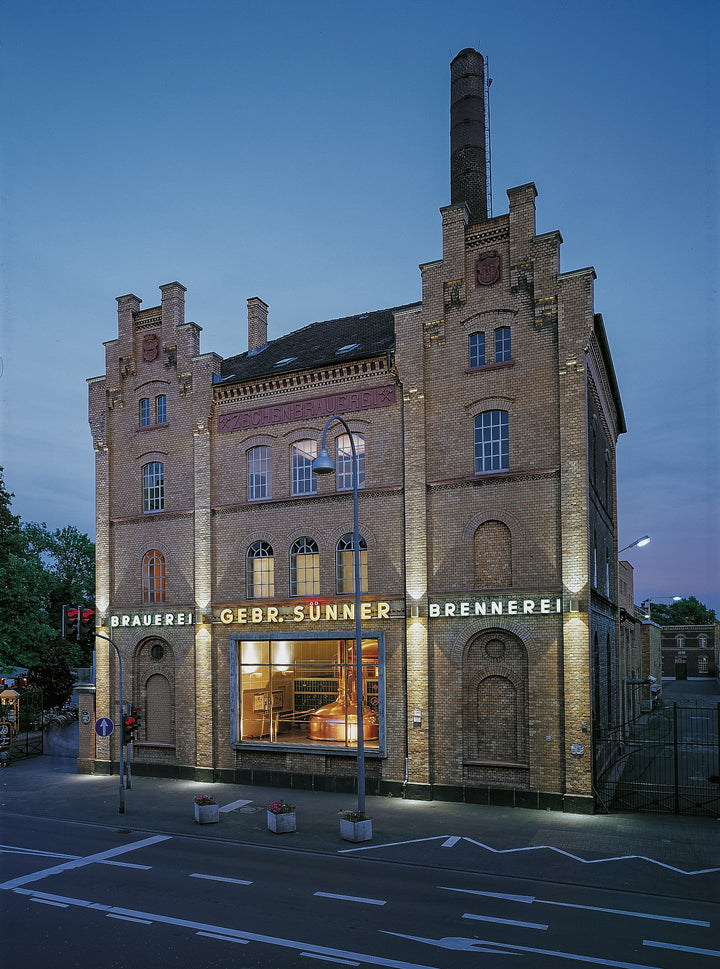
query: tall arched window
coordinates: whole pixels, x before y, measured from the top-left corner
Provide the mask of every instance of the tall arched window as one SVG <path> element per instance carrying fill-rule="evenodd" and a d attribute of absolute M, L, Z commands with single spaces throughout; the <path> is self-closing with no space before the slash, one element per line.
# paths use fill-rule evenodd
<path fill-rule="evenodd" d="M 274 555 L 272 547 L 265 541 L 256 541 L 247 551 L 247 598 L 267 598 L 274 596 Z"/>
<path fill-rule="evenodd" d="M 343 434 L 337 438 L 336 484 L 337 490 L 353 490 L 353 467 L 352 448 L 349 435 Z M 365 488 L 365 440 L 363 435 L 354 433 L 353 440 L 357 456 L 358 470 L 358 477 L 357 488 Z"/>
<path fill-rule="evenodd" d="M 154 512 L 164 510 L 164 466 L 162 462 L 152 462 L 145 465 L 142 470 L 143 480 L 143 513 Z"/>
<path fill-rule="evenodd" d="M 264 445 L 260 445 L 249 449 L 248 454 L 248 500 L 254 500 L 263 499 L 271 497 L 271 447 Z"/>
<path fill-rule="evenodd" d="M 475 532 L 475 573 L 479 588 L 508 588 L 512 586 L 512 538 L 510 530 L 502 521 L 486 521 Z"/>
<path fill-rule="evenodd" d="M 311 538 L 303 537 L 294 542 L 290 551 L 290 574 L 291 596 L 309 596 L 319 594 L 319 553 L 317 544 Z"/>
<path fill-rule="evenodd" d="M 475 417 L 474 430 L 474 440 L 475 474 L 494 471 L 509 470 L 509 445 L 508 412 L 500 410 L 493 410 L 481 413 Z"/>
<path fill-rule="evenodd" d="M 352 533 L 347 533 L 338 542 L 336 548 L 336 586 L 337 594 L 351 594 L 355 592 L 354 573 L 354 537 Z M 360 592 L 368 592 L 367 553 L 367 546 L 364 539 L 360 536 L 359 544 L 360 550 Z"/>
<path fill-rule="evenodd" d="M 317 455 L 317 442 L 313 440 L 303 440 L 297 442 L 292 446 L 291 457 L 291 482 L 293 495 L 312 494 L 316 493 L 316 477 L 312 472 L 312 464 Z"/>
<path fill-rule="evenodd" d="M 166 587 L 166 578 L 165 559 L 160 551 L 153 549 L 146 553 L 142 561 L 142 603 L 157 603 L 165 601 Z"/>

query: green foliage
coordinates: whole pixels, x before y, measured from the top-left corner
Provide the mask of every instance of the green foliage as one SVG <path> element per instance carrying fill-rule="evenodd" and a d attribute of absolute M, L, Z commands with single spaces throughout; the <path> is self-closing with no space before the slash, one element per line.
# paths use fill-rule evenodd
<path fill-rule="evenodd" d="M 715 611 L 705 606 L 696 597 L 692 596 L 675 601 L 670 604 L 651 603 L 650 614 L 652 620 L 660 625 L 706 625 L 714 623 L 716 619 Z"/>
<path fill-rule="evenodd" d="M 0 665 L 27 667 L 34 671 L 34 681 L 42 680 L 46 704 L 52 706 L 64 700 L 50 700 L 55 691 L 45 683 L 55 677 L 59 694 L 66 690 L 69 667 L 90 665 L 93 646 L 91 637 L 87 642 L 70 642 L 62 639 L 62 608 L 65 603 L 94 609 L 94 544 L 72 525 L 50 532 L 45 524 L 24 524 L 11 510 L 12 495 L 5 487 L 2 468 L 0 466 Z"/>

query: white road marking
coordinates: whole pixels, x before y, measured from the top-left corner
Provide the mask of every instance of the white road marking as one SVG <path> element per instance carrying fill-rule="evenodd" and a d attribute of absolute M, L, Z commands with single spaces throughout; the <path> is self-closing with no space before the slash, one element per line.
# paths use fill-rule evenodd
<path fill-rule="evenodd" d="M 189 877 L 236 884 L 248 886 L 254 883 L 251 881 L 233 878 L 199 873 L 192 873 Z"/>
<path fill-rule="evenodd" d="M 475 890 L 438 886 L 439 889 L 457 892 L 465 894 L 477 895 L 530 904 L 534 903 L 587 910 L 647 919 L 699 926 L 700 927 L 710 927 L 710 922 L 690 919 L 617 909 L 543 899 L 530 896 L 520 896 L 508 894 L 487 892 Z"/>
<path fill-rule="evenodd" d="M 152 921 L 143 918 L 139 918 L 118 914 L 112 912 L 108 912 L 106 917 L 142 924 L 151 925 Z"/>
<path fill-rule="evenodd" d="M 31 897 L 30 900 L 36 902 L 52 906 L 60 907 L 64 908 L 68 908 L 70 906 L 68 904 L 47 899 L 36 897 Z"/>
<path fill-rule="evenodd" d="M 506 954 L 535 953 L 573 961 L 588 963 L 593 965 L 614 967 L 614 969 L 660 969 L 646 964 L 631 963 L 576 953 L 572 953 L 556 950 L 544 949 L 488 940 L 482 940 L 457 937 L 448 937 L 441 939 L 432 939 L 391 932 L 384 932 L 398 937 L 420 942 L 446 949 L 475 952 L 502 952 Z"/>
<path fill-rule="evenodd" d="M 522 927 L 532 928 L 540 930 L 547 930 L 549 925 L 528 922 L 511 920 L 495 917 L 478 915 L 469 913 L 462 914 L 462 919 L 469 919 Z"/>
<path fill-rule="evenodd" d="M 323 946 L 221 926 L 142 911 L 110 906 L 81 899 L 67 899 L 70 905 L 133 919 L 148 920 L 153 923 L 175 926 L 212 934 L 228 940 L 251 941 L 273 945 L 305 953 L 311 953 L 321 958 L 352 960 L 362 964 L 384 967 L 388 969 L 439 969 L 429 965 Z M 17 892 L 35 898 L 54 897 L 18 887 Z"/>
<path fill-rule="evenodd" d="M 23 885 L 38 881 L 55 874 L 92 864 L 104 862 L 118 855 L 133 851 L 143 847 L 170 839 L 170 836 L 154 836 L 126 845 L 120 846 L 88 856 L 78 857 L 55 867 L 42 870 L 12 879 L 0 884 L 0 889 L 7 890 L 13 890 Z"/>
<path fill-rule="evenodd" d="M 458 836 L 452 836 L 445 841 L 442 845 L 442 847 L 449 848 L 453 847 L 461 838 Z"/>
<path fill-rule="evenodd" d="M 322 892 L 315 892 L 313 896 L 356 902 L 381 906 L 387 904 L 385 900 L 380 900 L 369 898 Z"/>
<path fill-rule="evenodd" d="M 344 959 L 334 958 L 330 958 L 326 956 L 316 955 L 318 954 L 303 951 L 299 954 L 303 957 L 312 958 L 343 965 L 360 966 L 359 962 Z"/>
<path fill-rule="evenodd" d="M 248 804 L 249 804 L 253 801 L 245 799 L 246 800 L 241 799 L 229 803 L 220 807 L 218 812 L 223 813 L 230 812 Z"/>
<path fill-rule="evenodd" d="M 199 936 L 216 939 L 218 940 L 240 944 L 248 944 L 248 939 L 235 938 L 228 936 L 210 932 L 200 931 L 196 933 Z"/>
<path fill-rule="evenodd" d="M 701 954 L 708 955 L 720 958 L 720 950 L 708 949 L 654 941 L 652 940 L 643 940 L 643 945 L 680 951 L 696 954 Z"/>

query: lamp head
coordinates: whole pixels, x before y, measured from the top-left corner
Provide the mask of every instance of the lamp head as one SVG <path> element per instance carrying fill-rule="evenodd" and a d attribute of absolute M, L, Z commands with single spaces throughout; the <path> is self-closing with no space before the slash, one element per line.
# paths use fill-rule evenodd
<path fill-rule="evenodd" d="M 312 472 L 317 475 L 328 475 L 335 472 L 335 465 L 326 448 L 322 447 L 317 456 L 312 463 Z"/>

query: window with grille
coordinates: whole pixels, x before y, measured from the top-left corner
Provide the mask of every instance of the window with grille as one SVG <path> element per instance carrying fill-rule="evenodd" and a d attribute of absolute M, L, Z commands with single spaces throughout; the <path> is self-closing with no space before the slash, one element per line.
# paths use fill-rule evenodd
<path fill-rule="evenodd" d="M 474 440 L 475 470 L 476 474 L 493 471 L 509 470 L 509 445 L 508 412 L 499 410 L 485 412 L 475 417 Z"/>
<path fill-rule="evenodd" d="M 495 362 L 505 362 L 511 360 L 511 329 L 508 327 L 502 327 L 495 330 Z"/>
<path fill-rule="evenodd" d="M 336 547 L 336 586 L 337 594 L 351 594 L 355 593 L 354 570 L 354 537 L 352 533 L 348 533 L 341 538 Z M 364 539 L 360 536 L 359 544 L 360 556 L 360 592 L 368 592 L 367 547 Z"/>
<path fill-rule="evenodd" d="M 353 486 L 353 462 L 352 447 L 349 435 L 343 433 L 337 440 L 336 483 L 337 490 L 351 490 Z M 364 488 L 365 482 L 365 440 L 363 435 L 353 433 L 353 440 L 356 452 L 358 465 L 358 488 Z"/>
<path fill-rule="evenodd" d="M 160 462 L 151 462 L 143 467 L 142 471 L 143 477 L 143 512 L 147 513 L 160 511 L 164 510 L 164 465 Z"/>
<path fill-rule="evenodd" d="M 257 500 L 271 497 L 271 447 L 264 445 L 251 448 L 248 452 L 248 500 Z"/>
<path fill-rule="evenodd" d="M 469 335 L 469 366 L 472 368 L 486 365 L 485 333 L 478 332 Z"/>
<path fill-rule="evenodd" d="M 142 562 L 142 598 L 144 603 L 159 603 L 165 601 L 166 578 L 165 559 L 161 552 L 157 550 L 150 550 L 144 556 Z"/>
<path fill-rule="evenodd" d="M 156 399 L 156 424 L 163 424 L 167 422 L 167 399 L 166 395 L 159 395 Z"/>
<path fill-rule="evenodd" d="M 274 555 L 272 547 L 265 541 L 257 541 L 248 549 L 247 558 L 247 598 L 267 598 L 274 596 Z"/>
<path fill-rule="evenodd" d="M 317 442 L 312 440 L 304 440 L 296 443 L 292 446 L 291 459 L 291 479 L 293 495 L 312 494 L 316 492 L 316 477 L 312 472 L 312 464 L 317 455 Z"/>
<path fill-rule="evenodd" d="M 150 414 L 150 401 L 148 398 L 140 399 L 139 406 L 139 419 L 141 427 L 145 427 L 150 426 L 151 421 Z"/>
<path fill-rule="evenodd" d="M 291 596 L 311 596 L 319 594 L 320 589 L 319 566 L 319 553 L 317 544 L 311 538 L 303 537 L 294 542 L 290 551 L 290 574 Z"/>

